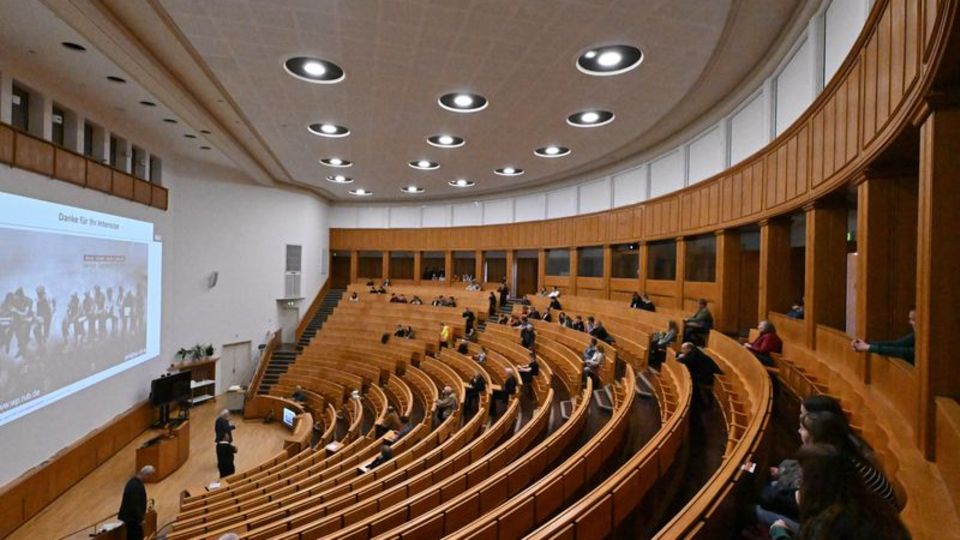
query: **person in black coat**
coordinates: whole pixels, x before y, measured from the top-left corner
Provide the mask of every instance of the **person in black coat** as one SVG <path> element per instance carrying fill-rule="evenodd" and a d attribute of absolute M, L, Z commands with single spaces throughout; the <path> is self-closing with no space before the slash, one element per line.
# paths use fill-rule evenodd
<path fill-rule="evenodd" d="M 535 377 L 539 375 L 539 366 L 536 353 L 531 351 L 528 363 L 525 365 L 518 368 L 521 379 L 524 384 L 529 386 L 533 379 Z"/>
<path fill-rule="evenodd" d="M 217 463 L 220 479 L 234 474 L 235 470 L 234 457 L 237 452 L 237 448 L 227 441 L 222 440 L 216 444 Z"/>
<path fill-rule="evenodd" d="M 488 314 L 491 318 L 495 316 L 497 312 L 497 300 L 496 296 L 494 292 L 490 292 L 488 299 Z"/>
<path fill-rule="evenodd" d="M 229 420 L 230 411 L 224 408 L 220 413 L 215 422 L 215 442 L 220 442 L 222 439 L 232 443 L 232 432 L 236 427 L 230 423 Z"/>
<path fill-rule="evenodd" d="M 521 345 L 526 348 L 529 349 L 534 346 L 536 334 L 532 324 L 527 322 L 521 326 L 520 335 Z"/>
<path fill-rule="evenodd" d="M 465 393 L 464 410 L 464 414 L 467 415 L 472 414 L 479 407 L 479 396 L 486 390 L 486 380 L 479 371 L 471 379 L 467 385 Z"/>
<path fill-rule="evenodd" d="M 155 471 L 154 466 L 146 465 L 136 475 L 127 482 L 124 489 L 120 508 L 117 515 L 119 520 L 124 523 L 126 530 L 126 540 L 143 540 L 143 524 L 147 508 L 147 495 L 143 481 L 153 475 Z"/>
<path fill-rule="evenodd" d="M 500 296 L 499 303 L 500 307 L 502 307 L 506 304 L 510 290 L 505 281 L 503 281 L 500 286 L 497 290 Z"/>
<path fill-rule="evenodd" d="M 473 329 L 476 317 L 472 310 L 468 308 L 461 314 L 465 321 L 465 332 L 468 333 Z"/>
<path fill-rule="evenodd" d="M 516 393 L 517 382 L 512 368 L 506 368 L 504 375 L 504 382 L 501 388 L 493 391 L 490 406 L 490 416 L 493 417 L 497 416 L 497 403 L 502 401 L 506 405 L 512 395 Z"/>
<path fill-rule="evenodd" d="M 686 366 L 690 373 L 695 389 L 691 403 L 692 412 L 698 415 L 701 409 L 708 409 L 712 406 L 713 400 L 712 389 L 715 375 L 722 375 L 723 373 L 712 358 L 707 355 L 691 342 L 686 342 L 681 345 L 681 354 L 677 356 L 677 360 Z"/>

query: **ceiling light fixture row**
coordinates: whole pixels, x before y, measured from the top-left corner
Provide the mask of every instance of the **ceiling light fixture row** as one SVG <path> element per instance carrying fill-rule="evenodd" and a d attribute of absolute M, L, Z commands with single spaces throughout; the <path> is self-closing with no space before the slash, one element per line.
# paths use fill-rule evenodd
<path fill-rule="evenodd" d="M 420 170 L 437 170 L 440 166 L 438 162 L 436 162 L 424 159 L 417 160 L 411 161 L 407 164 L 412 168 Z"/>
<path fill-rule="evenodd" d="M 476 182 L 467 179 L 461 178 L 459 179 L 448 181 L 448 185 L 459 188 L 464 188 L 476 186 Z"/>
<path fill-rule="evenodd" d="M 326 137 L 335 138 L 345 137 L 350 134 L 349 128 L 341 125 L 334 124 L 329 122 L 323 123 L 313 123 L 308 126 L 308 130 L 315 135 Z"/>
<path fill-rule="evenodd" d="M 571 150 L 567 147 L 556 145 L 550 145 L 538 148 L 534 152 L 535 156 L 546 158 L 556 158 L 565 156 L 570 154 Z"/>
<path fill-rule="evenodd" d="M 515 176 L 519 176 L 524 174 L 524 169 L 509 166 L 500 168 L 494 170 L 495 174 L 502 176 L 510 177 Z"/>
<path fill-rule="evenodd" d="M 353 183 L 354 179 L 352 177 L 348 177 L 344 175 L 331 175 L 326 177 L 326 180 L 330 182 L 340 184 L 344 184 Z"/>
<path fill-rule="evenodd" d="M 367 196 L 371 196 L 374 194 L 372 191 L 368 191 L 362 188 L 358 188 L 348 191 L 351 195 L 363 197 Z"/>
<path fill-rule="evenodd" d="M 427 142 L 432 145 L 441 148 L 457 148 L 461 147 L 465 144 L 465 140 L 461 137 L 448 134 L 436 134 L 438 135 L 433 135 L 427 138 Z"/>
<path fill-rule="evenodd" d="M 329 158 L 324 158 L 320 159 L 321 163 L 327 166 L 337 168 L 347 168 L 352 166 L 353 162 L 342 158 L 336 157 L 331 157 Z"/>
<path fill-rule="evenodd" d="M 422 194 L 425 190 L 424 188 L 414 185 L 409 185 L 402 188 L 401 187 L 401 191 L 408 194 Z"/>
<path fill-rule="evenodd" d="M 438 100 L 439 106 L 449 111 L 461 113 L 471 113 L 480 111 L 486 108 L 488 104 L 488 100 L 484 97 L 478 94 L 462 92 L 455 92 L 442 95 Z"/>
<path fill-rule="evenodd" d="M 591 48 L 581 54 L 576 61 L 576 68 L 586 74 L 594 76 L 610 76 L 625 73 L 634 69 L 643 61 L 644 56 L 640 49 L 634 46 L 622 45 L 610 45 Z"/>

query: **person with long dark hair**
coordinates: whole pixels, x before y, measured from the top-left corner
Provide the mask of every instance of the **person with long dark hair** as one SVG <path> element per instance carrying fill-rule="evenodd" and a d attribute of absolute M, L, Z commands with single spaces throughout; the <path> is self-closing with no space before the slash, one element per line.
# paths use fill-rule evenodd
<path fill-rule="evenodd" d="M 798 497 L 800 513 L 800 525 L 793 529 L 780 519 L 769 528 L 773 540 L 792 538 L 807 540 L 901 540 L 910 538 L 910 534 L 900 520 L 895 510 L 866 488 L 854 464 L 843 451 L 830 444 L 805 444 L 797 454 L 803 478 Z"/>

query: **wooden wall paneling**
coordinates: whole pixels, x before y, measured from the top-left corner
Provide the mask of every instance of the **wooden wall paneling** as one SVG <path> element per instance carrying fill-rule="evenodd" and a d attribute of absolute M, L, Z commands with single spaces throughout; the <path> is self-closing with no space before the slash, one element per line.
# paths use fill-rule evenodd
<path fill-rule="evenodd" d="M 821 206 L 815 205 L 806 207 L 806 228 L 805 317 L 807 344 L 815 344 L 816 325 L 820 324 L 840 330 L 845 329 L 845 312 L 846 280 L 837 277 L 846 275 L 846 268 L 848 211 L 845 206 L 826 204 Z"/>
<path fill-rule="evenodd" d="M 869 175 L 858 184 L 857 223 L 858 272 L 856 334 L 868 340 L 894 339 L 908 332 L 907 313 L 916 301 L 916 266 L 918 202 L 916 177 L 902 175 Z M 864 382 L 869 382 L 869 374 Z"/>
<path fill-rule="evenodd" d="M 891 112 L 895 109 L 895 104 L 899 103 L 903 94 L 905 70 L 905 42 L 906 8 L 904 0 L 892 0 L 890 10 L 891 25 L 890 46 L 891 52 L 890 62 L 892 70 L 890 81 L 890 101 L 892 105 Z"/>
<path fill-rule="evenodd" d="M 675 297 L 677 300 L 677 306 L 682 309 L 684 306 L 684 288 L 686 265 L 686 244 L 684 236 L 676 239 L 676 266 Z"/>
<path fill-rule="evenodd" d="M 836 141 L 835 141 L 837 129 L 836 124 L 836 112 L 835 108 L 836 102 L 835 98 L 831 98 L 826 103 L 823 109 L 823 157 L 824 179 L 831 177 L 837 169 L 836 156 Z"/>
<path fill-rule="evenodd" d="M 20 168 L 48 176 L 53 176 L 54 172 L 54 147 L 51 143 L 33 137 L 20 132 L 16 132 L 15 141 L 15 146 L 14 165 Z"/>
<path fill-rule="evenodd" d="M 751 189 L 752 199 L 751 215 L 759 213 L 763 211 L 764 190 L 766 186 L 764 175 L 765 174 L 764 163 L 762 159 L 757 159 L 752 166 L 751 175 L 752 185 Z"/>
<path fill-rule="evenodd" d="M 112 172 L 110 168 L 92 161 L 87 161 L 87 186 L 93 189 L 107 193 L 112 193 Z"/>
<path fill-rule="evenodd" d="M 778 187 L 777 164 L 779 152 L 779 146 L 764 156 L 765 169 L 764 172 L 766 188 L 765 192 L 766 198 L 764 202 L 764 208 L 769 209 L 775 207 L 778 202 Z"/>
<path fill-rule="evenodd" d="M 446 282 L 448 286 L 452 286 L 452 278 L 454 271 L 453 252 L 448 250 L 445 253 L 444 273 Z"/>
<path fill-rule="evenodd" d="M 937 410 L 936 417 L 936 464 L 950 492 L 955 493 L 960 493 L 960 459 L 955 459 L 956 456 L 960 456 L 960 403 L 955 399 L 940 397 L 935 402 Z"/>
<path fill-rule="evenodd" d="M 421 284 L 423 270 L 422 265 L 422 252 L 418 249 L 414 251 L 413 276 L 414 284 L 419 285 Z"/>
<path fill-rule="evenodd" d="M 676 281 L 670 280 L 657 280 L 647 279 L 645 285 L 645 290 L 655 305 L 672 308 L 680 308 L 682 304 L 682 300 L 677 297 L 677 285 Z"/>
<path fill-rule="evenodd" d="M 133 177 L 110 169 L 110 192 L 114 195 L 128 200 L 133 198 Z M 106 183 L 102 185 L 106 188 Z"/>
<path fill-rule="evenodd" d="M 866 148 L 873 140 L 877 130 L 877 44 L 876 33 L 873 32 L 867 43 L 863 55 L 863 91 L 862 110 L 863 118 L 862 147 Z"/>
<path fill-rule="evenodd" d="M 824 112 L 821 110 L 814 113 L 811 119 L 811 123 L 812 141 L 810 149 L 811 161 L 811 183 L 815 187 L 826 179 L 826 175 L 824 171 L 824 146 L 823 142 L 824 120 Z"/>
<path fill-rule="evenodd" d="M 151 206 L 163 210 L 168 210 L 168 193 L 167 189 L 151 183 Z"/>
<path fill-rule="evenodd" d="M 350 283 L 356 283 L 359 277 L 359 252 L 355 250 L 350 252 Z"/>
<path fill-rule="evenodd" d="M 13 129 L 5 125 L 0 124 L 0 162 L 10 164 L 12 164 L 14 160 L 15 138 L 15 133 Z"/>
<path fill-rule="evenodd" d="M 478 281 L 482 281 L 483 272 L 484 266 L 484 252 L 478 249 L 475 253 L 475 266 L 473 274 Z"/>
<path fill-rule="evenodd" d="M 612 271 L 612 259 L 613 257 L 611 245 L 607 244 L 603 246 L 603 277 L 602 277 L 604 296 L 606 298 L 610 298 Z"/>
<path fill-rule="evenodd" d="M 845 96 L 842 95 L 841 99 L 846 99 L 845 140 L 846 153 L 845 158 L 845 162 L 851 161 L 858 155 L 860 148 L 860 113 L 861 63 L 858 61 L 854 63 L 844 84 L 845 90 Z"/>
<path fill-rule="evenodd" d="M 546 251 L 541 248 L 538 252 L 537 275 L 537 289 L 538 291 L 544 287 L 545 287 L 546 263 Z"/>
<path fill-rule="evenodd" d="M 883 127 L 890 116 L 890 85 L 893 74 L 893 67 L 891 63 L 891 12 L 890 5 L 897 1 L 891 0 L 880 19 L 877 30 L 877 123 L 877 132 Z"/>
<path fill-rule="evenodd" d="M 515 278 L 516 254 L 514 250 L 510 249 L 506 251 L 506 278 L 508 285 L 512 291 L 516 291 L 517 281 Z"/>
<path fill-rule="evenodd" d="M 960 138 L 960 109 L 933 107 L 921 124 L 917 269 L 916 365 L 919 372 L 918 399 L 920 414 L 918 425 L 918 444 L 929 460 L 933 458 L 935 442 L 935 416 L 934 399 L 939 396 L 954 396 L 960 393 L 960 370 L 956 369 L 952 356 L 943 352 L 952 350 L 956 340 L 955 333 L 960 324 L 960 314 L 955 307 L 960 304 L 960 287 L 947 285 L 956 283 L 956 270 L 960 265 L 960 216 L 960 193 L 955 180 L 960 177 L 960 154 L 955 145 Z"/>
<path fill-rule="evenodd" d="M 58 179 L 80 186 L 84 186 L 86 182 L 86 160 L 84 157 L 59 147 L 55 147 L 55 153 L 54 176 Z"/>
<path fill-rule="evenodd" d="M 685 312 L 692 313 L 697 310 L 697 301 L 702 298 L 708 301 L 709 307 L 716 320 L 718 315 L 722 313 L 722 306 L 720 300 L 720 288 L 717 282 L 691 282 L 685 281 L 683 284 L 683 301 L 680 306 Z"/>
<path fill-rule="evenodd" d="M 919 44 L 920 22 L 920 13 L 922 2 L 910 0 L 905 0 L 905 20 L 903 28 L 904 38 L 904 87 L 903 94 L 907 94 L 912 88 L 916 80 L 919 73 L 918 67 L 920 63 L 920 48 Z"/>
<path fill-rule="evenodd" d="M 569 249 L 570 253 L 570 270 L 569 274 L 570 280 L 570 294 L 578 294 L 578 287 L 577 289 L 579 270 L 579 254 L 577 248 L 575 247 Z"/>
<path fill-rule="evenodd" d="M 757 320 L 766 319 L 768 311 L 783 312 L 788 311 L 793 301 L 790 291 L 790 220 L 780 220 L 766 220 L 760 223 L 760 269 L 758 283 L 759 292 Z"/>
<path fill-rule="evenodd" d="M 142 204 L 149 206 L 151 205 L 152 189 L 150 182 L 130 176 L 133 186 L 133 200 Z M 113 174 L 118 174 L 115 170 Z"/>
<path fill-rule="evenodd" d="M 923 57 L 926 62 L 933 50 L 933 46 L 935 42 L 936 33 L 938 21 L 938 6 L 943 4 L 942 0 L 919 0 L 922 2 L 923 14 Z"/>
<path fill-rule="evenodd" d="M 716 286 L 718 294 L 717 303 L 718 311 L 714 313 L 717 329 L 723 332 L 735 332 L 739 330 L 737 316 L 739 311 L 740 289 L 741 243 L 739 230 L 717 230 L 716 237 Z"/>
<path fill-rule="evenodd" d="M 647 291 L 647 286 L 649 254 L 648 246 L 647 242 L 640 241 L 638 248 L 639 253 L 638 278 L 638 290 L 643 293 Z"/>

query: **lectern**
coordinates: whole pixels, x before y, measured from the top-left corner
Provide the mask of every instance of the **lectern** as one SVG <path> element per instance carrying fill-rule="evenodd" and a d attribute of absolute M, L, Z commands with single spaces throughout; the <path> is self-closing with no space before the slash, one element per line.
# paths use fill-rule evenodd
<path fill-rule="evenodd" d="M 149 440 L 136 451 L 136 471 L 140 470 L 147 465 L 155 467 L 155 474 L 143 481 L 147 483 L 158 482 L 176 471 L 188 458 L 190 449 L 189 422 L 184 421 L 178 425 Z"/>

